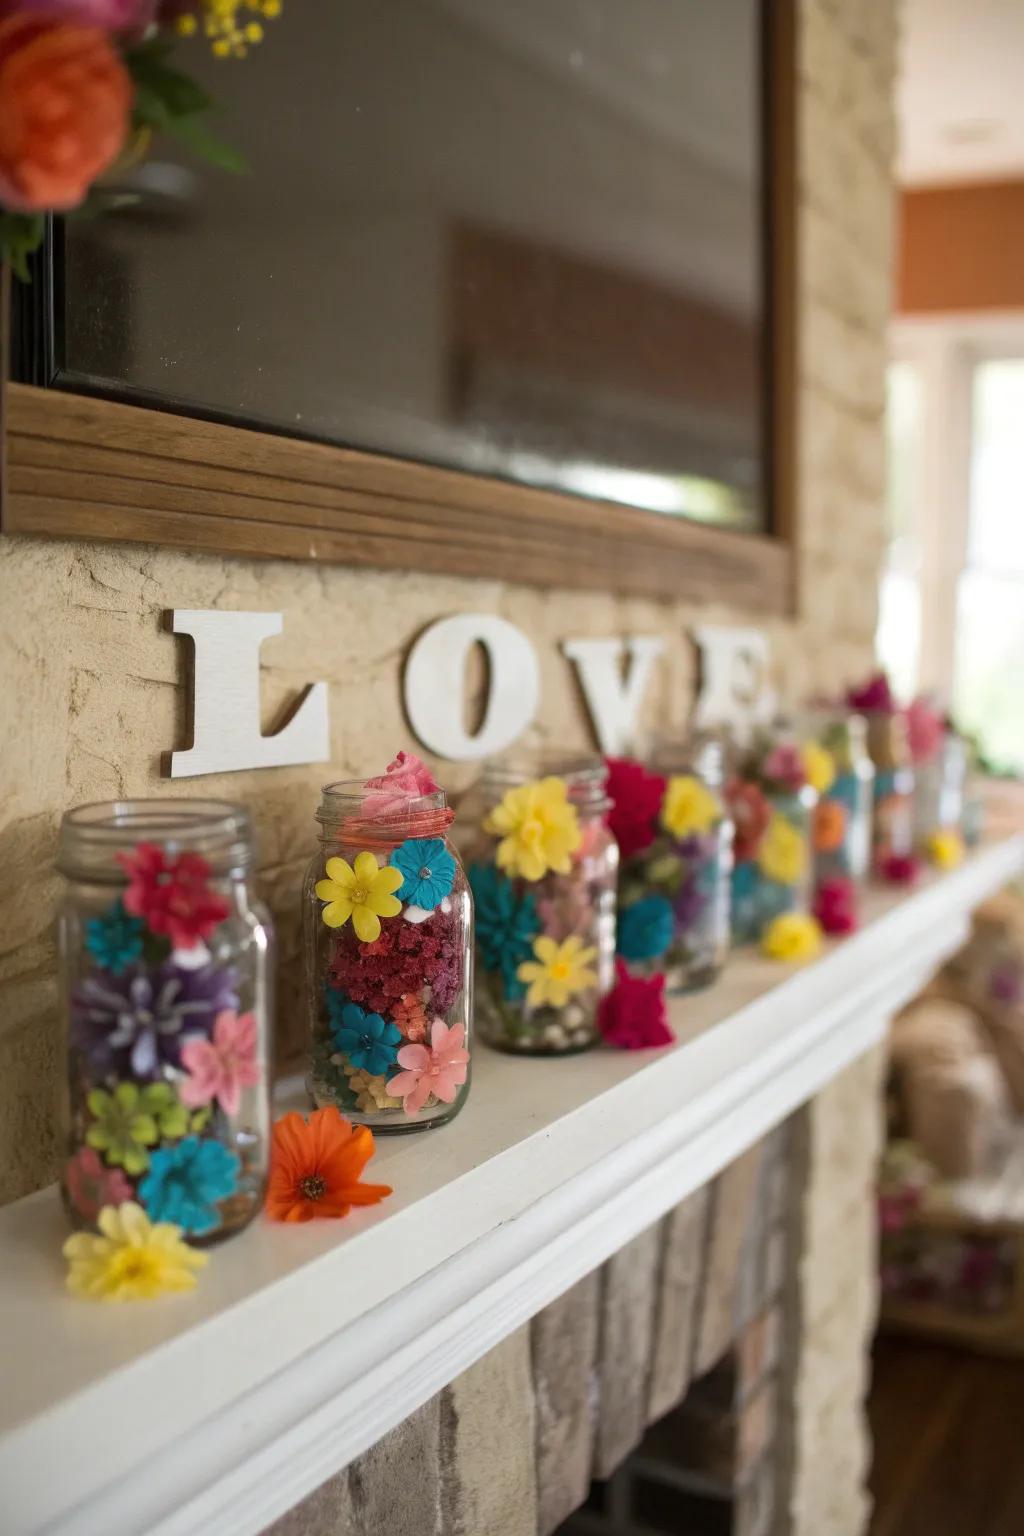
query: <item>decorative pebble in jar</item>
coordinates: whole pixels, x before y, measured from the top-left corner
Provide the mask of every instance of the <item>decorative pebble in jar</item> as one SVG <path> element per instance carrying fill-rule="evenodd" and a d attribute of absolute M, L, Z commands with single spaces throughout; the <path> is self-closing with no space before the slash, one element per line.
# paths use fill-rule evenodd
<path fill-rule="evenodd" d="M 447 836 L 453 817 L 444 792 L 418 758 L 400 752 L 381 777 L 325 785 L 319 809 L 320 845 L 305 882 L 304 915 L 311 1045 L 307 1085 L 317 1107 L 336 1105 L 348 1119 L 382 1132 L 424 1129 L 445 1124 L 456 1115 L 468 1095 L 473 983 L 473 903 L 462 865 Z"/>
<path fill-rule="evenodd" d="M 536 764 L 487 766 L 479 789 L 477 830 L 472 842 L 470 878 L 476 903 L 478 1024 L 486 1043 L 506 1051 L 552 1055 L 584 1050 L 598 1042 L 597 1007 L 614 982 L 615 896 L 618 849 L 606 822 L 605 766 L 595 759 L 565 763 L 554 759 L 546 773 Z"/>
<path fill-rule="evenodd" d="M 812 875 L 811 830 L 818 792 L 811 780 L 819 760 L 813 747 L 802 747 L 788 738 L 760 741 L 743 757 L 738 771 L 727 783 L 725 799 L 735 827 L 731 912 L 733 942 L 755 942 L 775 917 L 787 912 L 808 912 L 810 904 Z"/>
<path fill-rule="evenodd" d="M 154 1223 L 175 1223 L 190 1242 L 206 1245 L 242 1229 L 261 1207 L 268 1168 L 273 1000 L 273 930 L 250 885 L 253 845 L 249 814 L 237 804 L 169 799 L 90 805 L 70 811 L 62 821 L 57 864 L 68 885 L 59 920 L 62 990 L 68 1026 L 70 1156 L 60 1176 L 64 1203 L 75 1227 L 94 1227 L 101 1209 L 135 1201 Z"/>
<path fill-rule="evenodd" d="M 705 738 L 696 740 L 686 752 L 660 752 L 656 763 L 665 772 L 648 772 L 640 763 L 619 759 L 609 760 L 608 792 L 613 804 L 608 820 L 620 848 L 616 950 L 634 976 L 664 975 L 669 992 L 683 992 L 708 986 L 720 972 L 727 954 L 730 936 L 730 887 L 733 828 L 723 802 L 724 755 L 720 742 Z"/>

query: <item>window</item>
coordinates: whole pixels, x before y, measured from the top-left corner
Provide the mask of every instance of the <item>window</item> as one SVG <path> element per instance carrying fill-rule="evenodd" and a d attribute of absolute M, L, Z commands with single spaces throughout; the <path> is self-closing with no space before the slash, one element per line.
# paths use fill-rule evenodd
<path fill-rule="evenodd" d="M 889 366 L 887 390 L 887 433 L 888 467 L 887 500 L 889 545 L 881 582 L 876 647 L 881 665 L 886 669 L 899 695 L 910 698 L 918 687 L 921 634 L 921 544 L 923 421 L 923 392 L 921 370 L 910 361 L 898 361 Z"/>

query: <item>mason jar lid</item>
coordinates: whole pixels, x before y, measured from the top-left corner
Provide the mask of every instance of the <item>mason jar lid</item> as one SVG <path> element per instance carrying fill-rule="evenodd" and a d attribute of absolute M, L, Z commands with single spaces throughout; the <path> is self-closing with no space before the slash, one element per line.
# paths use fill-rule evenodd
<path fill-rule="evenodd" d="M 395 787 L 368 780 L 357 779 L 338 781 L 322 786 L 320 804 L 315 816 L 321 826 L 323 839 L 355 843 L 371 848 L 375 843 L 383 846 L 413 838 L 444 837 L 455 816 L 448 806 L 445 791 L 439 788 L 429 793 L 408 794 Z"/>
<path fill-rule="evenodd" d="M 124 880 L 117 856 L 143 843 L 157 844 L 169 854 L 194 853 L 206 859 L 214 875 L 239 874 L 251 867 L 254 851 L 251 815 L 243 805 L 227 801 L 178 798 L 155 798 L 92 803 L 69 810 L 62 818 L 56 862 L 59 872 L 71 879 Z"/>

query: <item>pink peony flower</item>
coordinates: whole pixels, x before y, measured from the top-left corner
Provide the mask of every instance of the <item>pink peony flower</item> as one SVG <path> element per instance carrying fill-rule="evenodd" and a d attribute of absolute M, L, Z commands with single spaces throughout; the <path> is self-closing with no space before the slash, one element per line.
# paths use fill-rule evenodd
<path fill-rule="evenodd" d="M 932 761 L 939 752 L 945 732 L 945 722 L 940 712 L 924 698 L 917 698 L 904 710 L 912 759 L 917 765 Z"/>
<path fill-rule="evenodd" d="M 444 1103 L 453 1103 L 457 1088 L 466 1082 L 469 1053 L 464 1047 L 465 1027 L 460 1023 L 449 1028 L 441 1018 L 435 1018 L 431 1027 L 431 1044 L 408 1044 L 398 1050 L 397 1061 L 404 1070 L 388 1081 L 386 1086 L 389 1094 L 403 1099 L 406 1115 L 415 1114 L 422 1108 L 431 1094 Z"/>
<path fill-rule="evenodd" d="M 913 885 L 918 879 L 920 872 L 920 861 L 912 854 L 902 854 L 892 853 L 882 857 L 879 868 L 880 875 L 887 883 L 895 885 Z"/>
<path fill-rule="evenodd" d="M 626 859 L 644 850 L 654 839 L 657 819 L 667 783 L 664 778 L 650 773 L 639 763 L 628 759 L 608 758 L 606 788 L 613 805 L 607 815 L 607 824 L 618 844 L 622 858 Z"/>
<path fill-rule="evenodd" d="M 93 1220 L 104 1206 L 116 1206 L 133 1198 L 132 1187 L 122 1170 L 105 1166 L 96 1150 L 90 1146 L 82 1146 L 71 1159 L 65 1168 L 64 1181 L 69 1198 L 76 1211 L 86 1220 Z"/>
<path fill-rule="evenodd" d="M 601 1001 L 598 1011 L 598 1026 L 605 1041 L 610 1045 L 623 1049 L 640 1049 L 665 1046 L 673 1043 L 675 1037 L 667 1021 L 664 996 L 665 976 L 659 973 L 648 979 L 632 976 L 623 960 L 616 959 L 616 985 Z"/>
<path fill-rule="evenodd" d="M 209 866 L 201 856 L 188 852 L 168 861 L 162 847 L 140 842 L 132 852 L 118 855 L 118 861 L 129 876 L 130 883 L 123 897 L 124 909 L 132 915 L 143 919 L 153 934 L 169 936 L 175 949 L 191 949 L 208 937 L 228 915 L 229 903 L 210 887 Z"/>
<path fill-rule="evenodd" d="M 387 766 L 385 774 L 366 780 L 366 787 L 371 793 L 364 798 L 362 809 L 364 815 L 375 817 L 385 815 L 390 811 L 403 807 L 410 798 L 437 793 L 440 787 L 427 767 L 417 756 L 400 750 Z"/>
<path fill-rule="evenodd" d="M 850 688 L 847 693 L 847 704 L 853 710 L 859 711 L 891 714 L 895 712 L 896 705 L 887 676 L 884 672 L 880 671 L 871 677 L 863 684 Z"/>
<path fill-rule="evenodd" d="M 852 933 L 858 926 L 856 887 L 852 880 L 842 875 L 820 881 L 815 894 L 813 913 L 825 933 L 835 935 Z"/>
<path fill-rule="evenodd" d="M 192 1075 L 180 1085 L 179 1097 L 188 1108 L 197 1108 L 216 1099 L 227 1115 L 232 1116 L 238 1114 L 242 1089 L 259 1084 L 261 1074 L 257 1054 L 257 1029 L 253 1012 L 239 1015 L 232 1011 L 222 1011 L 217 1015 L 213 1025 L 212 1040 L 190 1038 L 181 1048 L 181 1063 Z"/>
<path fill-rule="evenodd" d="M 795 743 L 782 742 L 773 746 L 764 759 L 762 770 L 763 778 L 795 792 L 803 787 L 807 782 L 807 774 L 803 753 Z"/>

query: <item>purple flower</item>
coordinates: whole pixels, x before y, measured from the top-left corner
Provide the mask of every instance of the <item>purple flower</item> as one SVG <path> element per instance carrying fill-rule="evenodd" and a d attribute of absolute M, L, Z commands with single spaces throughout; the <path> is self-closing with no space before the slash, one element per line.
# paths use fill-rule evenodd
<path fill-rule="evenodd" d="M 234 969 L 209 966 L 189 970 L 170 961 L 152 971 L 137 966 L 123 976 L 100 971 L 82 981 L 73 992 L 71 1010 L 71 1042 L 100 1065 L 144 1079 L 158 1075 L 161 1066 L 180 1066 L 180 1045 L 190 1036 L 210 1034 L 217 1013 L 238 1008 L 237 977 Z"/>
<path fill-rule="evenodd" d="M 683 931 L 687 930 L 697 921 L 704 909 L 707 900 L 701 886 L 700 871 L 696 868 L 687 876 L 676 895 L 673 904 L 677 929 Z"/>

